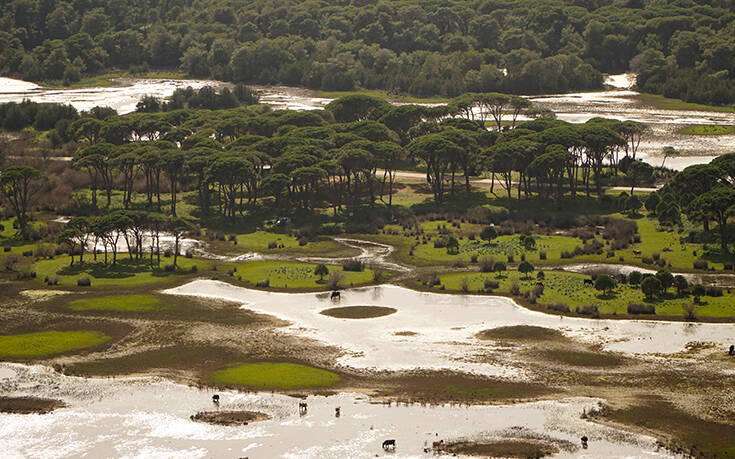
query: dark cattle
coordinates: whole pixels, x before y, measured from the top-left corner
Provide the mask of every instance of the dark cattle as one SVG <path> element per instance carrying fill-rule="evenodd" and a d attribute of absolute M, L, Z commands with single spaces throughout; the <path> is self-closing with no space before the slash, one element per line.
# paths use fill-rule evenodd
<path fill-rule="evenodd" d="M 340 408 L 339 406 L 335 408 L 335 417 L 340 417 L 341 413 L 341 406 Z"/>
<path fill-rule="evenodd" d="M 394 439 L 388 439 L 390 440 L 385 440 L 382 444 L 382 448 L 385 450 L 395 450 L 396 446 L 396 440 Z"/>
<path fill-rule="evenodd" d="M 440 452 L 442 449 L 444 442 L 444 440 L 440 440 L 438 441 L 434 441 L 432 444 L 432 450 L 435 452 Z"/>
<path fill-rule="evenodd" d="M 341 295 L 339 291 L 333 291 L 331 294 L 330 298 L 333 300 L 337 299 L 341 299 Z"/>
<path fill-rule="evenodd" d="M 588 447 L 588 439 L 586 436 L 582 436 L 581 439 L 582 447 L 585 449 L 589 448 Z"/>
<path fill-rule="evenodd" d="M 731 355 L 731 356 L 735 355 L 735 345 L 731 345 L 729 348 L 729 355 Z"/>
<path fill-rule="evenodd" d="M 305 414 L 307 411 L 307 404 L 305 401 L 301 401 L 300 403 L 299 401 L 299 413 L 301 414 Z"/>
<path fill-rule="evenodd" d="M 215 403 L 219 403 L 220 399 L 220 396 L 218 394 L 214 394 L 212 397 L 212 401 Z"/>
<path fill-rule="evenodd" d="M 593 285 L 593 283 L 592 279 L 584 279 L 584 285 Z"/>

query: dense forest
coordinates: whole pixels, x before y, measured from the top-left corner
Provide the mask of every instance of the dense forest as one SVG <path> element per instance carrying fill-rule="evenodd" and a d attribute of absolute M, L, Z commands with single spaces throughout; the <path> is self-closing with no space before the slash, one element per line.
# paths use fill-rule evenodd
<path fill-rule="evenodd" d="M 700 102 L 729 104 L 735 102 L 735 88 L 731 75 L 735 70 L 735 15 L 732 1 L 577 0 L 532 0 L 350 2 L 214 0 L 13 0 L 5 3 L 0 19 L 0 72 L 32 81 L 70 82 L 114 68 L 139 73 L 152 69 L 180 69 L 190 76 L 251 83 L 300 85 L 323 90 L 379 89 L 422 96 L 440 95 L 453 97 L 465 92 L 541 93 L 596 88 L 602 85 L 602 74 L 632 70 L 640 74 L 638 84 L 645 91 Z"/>

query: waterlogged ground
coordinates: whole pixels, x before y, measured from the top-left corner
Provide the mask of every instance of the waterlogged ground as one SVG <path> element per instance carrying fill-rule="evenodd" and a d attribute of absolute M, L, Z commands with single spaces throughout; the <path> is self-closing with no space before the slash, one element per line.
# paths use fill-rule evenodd
<path fill-rule="evenodd" d="M 580 418 L 581 413 L 597 407 L 600 400 L 580 397 L 520 404 L 491 406 L 372 404 L 365 396 L 349 393 L 330 396 L 311 396 L 307 398 L 308 410 L 303 416 L 298 413 L 298 399 L 283 395 L 220 391 L 220 406 L 212 403 L 213 391 L 201 390 L 155 378 L 88 379 L 60 375 L 45 367 L 0 363 L 0 393 L 13 396 L 30 395 L 63 400 L 68 406 L 46 415 L 0 413 L 0 441 L 5 458 L 27 457 L 241 457 L 345 458 L 382 456 L 389 457 L 426 457 L 425 449 L 435 441 L 466 439 L 534 439 L 557 447 L 559 457 L 667 457 L 666 452 L 657 449 L 653 438 L 599 425 Z M 189 417 L 199 411 L 249 410 L 267 414 L 270 420 L 228 427 L 192 421 Z M 385 439 L 396 439 L 396 452 L 384 452 L 380 446 Z M 589 448 L 582 451 L 578 440 L 583 434 L 589 438 Z M 341 406 L 341 417 L 335 417 L 334 409 Z"/>
<path fill-rule="evenodd" d="M 485 296 L 424 293 L 390 285 L 344 290 L 339 301 L 332 301 L 327 294 L 295 294 L 258 291 L 211 280 L 196 280 L 182 286 L 168 290 L 163 293 L 195 296 L 243 303 L 243 308 L 275 316 L 292 323 L 283 331 L 297 336 L 311 338 L 342 348 L 345 352 L 337 363 L 353 368 L 387 370 L 429 369 L 462 371 L 483 375 L 522 379 L 526 376 L 524 368 L 506 356 L 498 359 L 486 358 L 503 349 L 503 344 L 478 340 L 475 335 L 480 331 L 503 326 L 532 325 L 559 330 L 567 336 L 591 345 L 599 345 L 602 349 L 632 354 L 671 354 L 681 352 L 689 342 L 735 343 L 735 327 L 730 324 L 701 324 L 655 321 L 583 319 L 544 314 L 523 308 L 507 298 Z M 352 305 L 389 307 L 397 310 L 395 314 L 369 319 L 339 319 L 320 314 L 323 310 L 337 306 L 343 307 Z"/>

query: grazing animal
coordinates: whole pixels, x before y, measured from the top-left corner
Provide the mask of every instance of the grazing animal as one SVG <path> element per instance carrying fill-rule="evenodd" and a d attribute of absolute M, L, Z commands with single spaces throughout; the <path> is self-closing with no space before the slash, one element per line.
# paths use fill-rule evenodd
<path fill-rule="evenodd" d="M 396 440 L 394 439 L 388 439 L 390 440 L 385 440 L 382 444 L 382 448 L 385 450 L 395 450 L 396 446 Z"/>
<path fill-rule="evenodd" d="M 582 447 L 585 449 L 589 448 L 588 447 L 588 437 L 584 436 L 582 436 L 581 439 Z"/>
<path fill-rule="evenodd" d="M 442 447 L 443 447 L 444 441 L 445 440 L 441 440 L 437 441 L 434 441 L 432 444 L 432 450 L 436 452 L 440 452 Z"/>
<path fill-rule="evenodd" d="M 339 406 L 338 405 L 335 409 L 335 417 L 340 417 L 341 413 L 341 407 Z"/>
<path fill-rule="evenodd" d="M 300 403 L 299 401 L 299 413 L 301 414 L 305 414 L 307 411 L 307 404 L 305 401 L 301 401 Z"/>
<path fill-rule="evenodd" d="M 337 299 L 341 299 L 341 295 L 339 291 L 332 291 L 330 298 L 330 299 L 334 300 Z"/>
<path fill-rule="evenodd" d="M 729 348 L 729 355 L 731 356 L 735 355 L 735 345 L 731 345 Z"/>
<path fill-rule="evenodd" d="M 594 285 L 592 279 L 584 279 L 584 285 Z"/>
<path fill-rule="evenodd" d="M 218 394 L 214 394 L 212 397 L 212 399 L 213 403 L 218 404 L 220 400 L 220 396 Z"/>

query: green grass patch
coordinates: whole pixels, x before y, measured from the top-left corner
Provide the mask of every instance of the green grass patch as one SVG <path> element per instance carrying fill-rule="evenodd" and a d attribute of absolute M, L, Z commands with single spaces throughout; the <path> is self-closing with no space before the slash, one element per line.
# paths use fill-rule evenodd
<path fill-rule="evenodd" d="M 328 275 L 322 280 L 314 272 L 316 264 L 309 263 L 278 261 L 256 261 L 236 264 L 236 270 L 232 275 L 240 280 L 252 284 L 256 284 L 265 280 L 269 280 L 269 287 L 276 288 L 289 288 L 293 289 L 304 288 L 312 289 L 319 288 L 327 288 Z M 344 271 L 341 266 L 327 265 L 330 274 L 335 272 L 343 276 L 339 284 L 343 287 L 354 286 L 369 283 L 374 279 L 374 272 L 368 268 L 361 271 Z"/>
<path fill-rule="evenodd" d="M 597 305 L 602 315 L 627 315 L 628 303 L 649 304 L 655 306 L 656 316 L 635 316 L 637 317 L 684 317 L 683 306 L 693 302 L 692 296 L 676 297 L 673 287 L 663 296 L 648 300 L 638 286 L 620 283 L 609 295 L 596 290 L 593 286 L 583 284 L 585 279 L 589 279 L 588 275 L 559 271 L 544 271 L 545 276 L 543 293 L 535 302 L 543 310 L 549 303 L 563 303 L 573 311 L 577 308 L 592 305 Z M 515 270 L 495 273 L 462 272 L 443 275 L 438 279 L 447 291 L 463 291 L 462 287 L 465 282 L 469 292 L 484 292 L 486 280 L 499 282 L 499 287 L 492 292 L 510 296 L 512 284 L 517 283 L 522 293 L 533 290 L 536 286 L 536 272 L 532 273 L 529 279 Z M 735 294 L 725 289 L 722 297 L 702 297 L 701 303 L 695 307 L 695 313 L 698 318 L 713 318 L 718 319 L 735 317 Z"/>
<path fill-rule="evenodd" d="M 336 318 L 355 319 L 363 319 L 381 317 L 395 313 L 397 310 L 389 307 L 371 306 L 348 306 L 346 307 L 339 307 L 326 309 L 320 312 L 320 314 Z"/>
<path fill-rule="evenodd" d="M 693 126 L 688 126 L 678 131 L 679 134 L 694 135 L 723 135 L 735 133 L 735 126 L 723 125 L 691 125 Z"/>
<path fill-rule="evenodd" d="M 90 298 L 83 298 L 69 302 L 69 308 L 75 311 L 110 311 L 133 312 L 142 312 L 159 311 L 168 307 L 162 304 L 159 298 L 153 295 L 143 294 L 136 295 L 126 295 L 106 296 Z"/>
<path fill-rule="evenodd" d="M 320 237 L 313 241 L 309 241 L 302 245 L 299 243 L 299 239 L 292 235 L 260 230 L 251 233 L 243 234 L 236 234 L 237 244 L 236 248 L 238 252 L 247 251 L 270 254 L 282 254 L 286 253 L 319 255 L 320 254 L 331 257 L 356 255 L 358 252 L 335 241 L 326 237 Z"/>
<path fill-rule="evenodd" d="M 48 331 L 14 335 L 6 335 L 0 336 L 0 357 L 7 358 L 40 358 L 97 346 L 111 340 L 110 336 L 98 331 L 81 330 L 83 331 Z"/>
<path fill-rule="evenodd" d="M 107 265 L 101 261 L 102 256 L 98 253 L 98 262 L 93 262 L 91 254 L 85 254 L 85 262 L 81 264 L 76 261 L 73 266 L 69 264 L 70 260 L 68 255 L 59 256 L 52 259 L 40 260 L 31 267 L 37 274 L 37 279 L 42 282 L 46 276 L 51 277 L 56 276 L 59 280 L 59 285 L 67 287 L 77 285 L 77 279 L 84 277 L 90 278 L 92 288 L 99 287 L 135 287 L 170 282 L 192 274 L 192 267 L 196 265 L 196 272 L 211 270 L 211 262 L 201 259 L 190 259 L 182 256 L 177 259 L 178 271 L 166 271 L 163 266 L 173 263 L 173 257 L 161 257 L 161 267 L 151 267 L 147 258 L 138 261 L 129 259 L 127 254 L 118 254 L 118 260 L 114 266 L 111 262 L 111 254 Z"/>
<path fill-rule="evenodd" d="M 262 389 L 300 389 L 324 387 L 329 387 L 340 381 L 339 375 L 328 371 L 303 365 L 290 363 L 254 363 L 242 364 L 213 372 L 213 380 L 219 384 L 244 386 Z"/>

